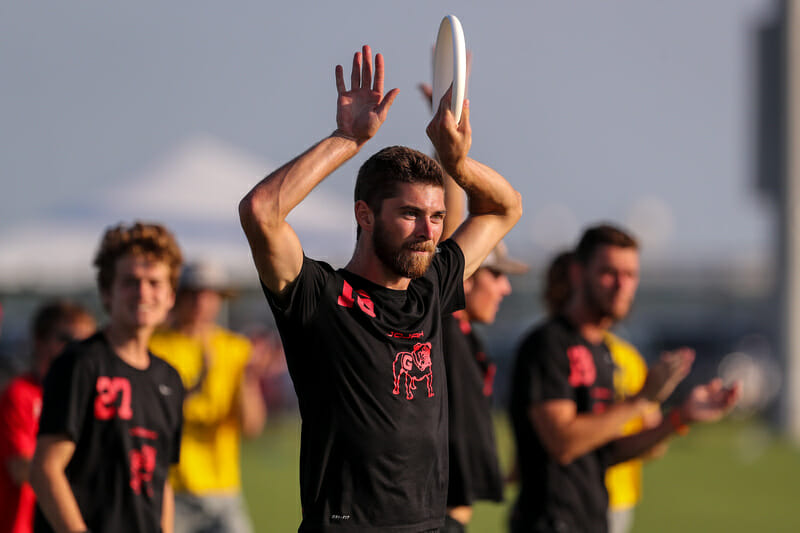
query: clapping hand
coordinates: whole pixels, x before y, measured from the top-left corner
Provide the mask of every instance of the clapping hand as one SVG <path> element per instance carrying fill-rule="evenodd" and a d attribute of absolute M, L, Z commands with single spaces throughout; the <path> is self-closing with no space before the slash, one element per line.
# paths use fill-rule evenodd
<path fill-rule="evenodd" d="M 713 422 L 720 419 L 731 410 L 738 400 L 741 392 L 741 385 L 738 381 L 728 387 L 724 387 L 721 380 L 717 378 L 705 385 L 698 386 L 693 389 L 681 408 L 682 419 L 687 423 L 698 422 Z"/>
<path fill-rule="evenodd" d="M 671 394 L 680 382 L 688 375 L 695 357 L 695 351 L 689 348 L 681 348 L 676 350 L 663 353 L 659 361 L 650 367 L 643 387 L 638 396 L 653 402 L 663 403 Z"/>

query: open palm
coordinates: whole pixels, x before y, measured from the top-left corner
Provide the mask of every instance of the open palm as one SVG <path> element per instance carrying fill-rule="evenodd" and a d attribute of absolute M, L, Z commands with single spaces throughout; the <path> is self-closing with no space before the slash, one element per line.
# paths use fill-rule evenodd
<path fill-rule="evenodd" d="M 375 58 L 375 69 L 373 81 L 373 65 L 370 47 L 365 45 L 362 52 L 357 52 L 354 56 L 351 77 L 351 89 L 347 90 L 344 80 L 343 67 L 338 64 L 336 68 L 336 82 L 338 95 L 337 106 L 337 133 L 352 138 L 361 144 L 374 136 L 385 120 L 389 110 L 399 90 L 395 88 L 384 96 L 384 62 L 381 54 L 377 54 Z"/>
<path fill-rule="evenodd" d="M 721 380 L 716 379 L 707 384 L 695 387 L 690 394 L 683 406 L 684 417 L 693 422 L 712 422 L 720 419 L 734 406 L 740 395 L 740 384 L 736 383 L 729 387 L 723 387 Z"/>

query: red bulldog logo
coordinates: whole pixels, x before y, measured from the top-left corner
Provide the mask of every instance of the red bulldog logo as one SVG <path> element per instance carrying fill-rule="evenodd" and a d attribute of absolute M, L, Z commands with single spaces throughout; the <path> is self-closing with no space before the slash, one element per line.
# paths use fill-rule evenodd
<path fill-rule="evenodd" d="M 399 395 L 401 378 L 405 376 L 405 381 L 406 399 L 413 400 L 416 387 L 416 382 L 424 379 L 426 381 L 428 397 L 434 397 L 434 392 L 432 386 L 432 376 L 431 343 L 416 343 L 411 352 L 401 352 L 397 353 L 393 366 L 394 383 L 393 392 L 394 395 Z"/>

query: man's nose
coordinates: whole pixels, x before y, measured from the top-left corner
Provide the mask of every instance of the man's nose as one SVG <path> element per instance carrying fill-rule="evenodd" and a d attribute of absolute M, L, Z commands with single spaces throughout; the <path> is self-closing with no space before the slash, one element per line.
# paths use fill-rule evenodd
<path fill-rule="evenodd" d="M 427 240 L 433 240 L 435 235 L 435 226 L 429 217 L 420 217 L 417 226 L 417 236 L 423 237 Z"/>

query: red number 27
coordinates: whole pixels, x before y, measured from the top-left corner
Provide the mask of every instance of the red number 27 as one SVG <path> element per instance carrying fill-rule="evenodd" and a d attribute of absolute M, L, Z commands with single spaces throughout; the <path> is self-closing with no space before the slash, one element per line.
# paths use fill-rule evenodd
<path fill-rule="evenodd" d="M 95 399 L 94 409 L 95 417 L 99 420 L 108 420 L 117 416 L 121 419 L 128 420 L 132 418 L 131 397 L 131 388 L 129 380 L 125 378 L 102 376 L 98 377 L 96 385 L 97 395 Z M 117 405 L 117 398 L 119 398 L 119 405 Z"/>

